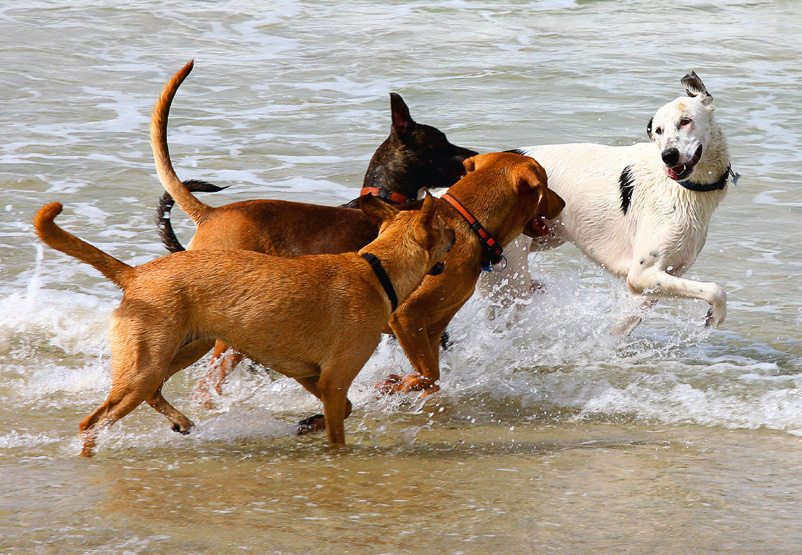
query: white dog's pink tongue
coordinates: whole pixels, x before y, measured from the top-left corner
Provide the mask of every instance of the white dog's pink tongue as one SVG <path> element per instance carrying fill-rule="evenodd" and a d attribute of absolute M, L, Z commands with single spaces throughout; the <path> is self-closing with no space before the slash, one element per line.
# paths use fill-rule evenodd
<path fill-rule="evenodd" d="M 677 173 L 672 170 L 674 169 L 670 168 L 666 168 L 666 173 L 671 179 L 676 181 L 677 179 Z"/>

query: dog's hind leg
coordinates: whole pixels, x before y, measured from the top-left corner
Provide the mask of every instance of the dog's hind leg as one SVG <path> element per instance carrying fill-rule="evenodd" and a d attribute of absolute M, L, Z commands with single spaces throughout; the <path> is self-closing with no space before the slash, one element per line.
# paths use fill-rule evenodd
<path fill-rule="evenodd" d="M 190 430 L 194 427 L 194 423 L 183 414 L 172 406 L 162 395 L 160 387 L 156 392 L 146 399 L 147 403 L 158 412 L 164 415 L 172 423 L 172 430 L 185 435 L 189 434 Z"/>
<path fill-rule="evenodd" d="M 151 364 L 142 366 L 138 363 L 141 357 L 138 353 L 124 352 L 120 349 L 115 349 L 112 367 L 113 385 L 107 400 L 80 423 L 81 436 L 83 440 L 82 456 L 91 457 L 94 453 L 98 432 L 107 428 L 132 411 L 144 401 L 169 419 L 175 431 L 186 433 L 193 427 L 192 422 L 167 402 L 161 394 L 161 386 L 171 375 L 194 362 L 211 348 L 213 339 L 193 342 L 182 348 L 174 357 L 167 372 L 158 369 L 168 365 L 160 364 L 158 357 L 154 359 L 151 352 L 145 355 Z M 123 345 L 124 350 L 129 345 Z"/>
<path fill-rule="evenodd" d="M 620 336 L 625 337 L 629 336 L 642 321 L 643 319 L 641 315 L 637 313 L 630 313 L 622 318 L 610 328 L 609 333 L 613 336 Z M 629 307 L 636 312 L 642 312 L 654 306 L 656 299 L 636 294 L 634 302 L 638 307 Z"/>
<path fill-rule="evenodd" d="M 167 331 L 160 336 L 166 339 L 154 348 L 144 338 L 150 336 L 159 336 L 154 327 L 145 325 L 146 319 L 133 317 L 129 308 L 122 305 L 114 314 L 111 327 L 112 359 L 112 388 L 105 402 L 81 421 L 80 428 L 83 441 L 82 455 L 88 457 L 93 456 L 99 431 L 109 427 L 146 401 L 158 410 L 172 411 L 187 421 L 185 422 L 174 415 L 175 421 L 185 425 L 188 420 L 165 401 L 159 392 L 165 380 L 181 368 L 195 360 L 211 347 L 211 340 L 191 342 L 173 354 L 180 343 L 180 338 L 171 338 Z M 171 357 L 181 363 L 171 365 Z"/>
<path fill-rule="evenodd" d="M 165 374 L 161 385 L 145 400 L 152 408 L 166 417 L 172 425 L 172 430 L 182 434 L 188 434 L 194 426 L 193 422 L 182 413 L 176 409 L 163 397 L 162 386 L 167 379 L 179 371 L 189 366 L 195 362 L 211 349 L 214 342 L 214 338 L 205 338 L 192 341 L 182 346 L 170 362 L 169 371 Z"/>
<path fill-rule="evenodd" d="M 204 338 L 191 341 L 182 346 L 172 359 L 170 363 L 169 377 L 193 364 L 209 351 L 215 343 L 214 338 Z"/>
<path fill-rule="evenodd" d="M 212 360 L 205 375 L 198 382 L 193 391 L 192 397 L 196 402 L 209 409 L 212 409 L 212 394 L 222 395 L 222 387 L 225 380 L 234 370 L 241 361 L 244 356 L 240 353 L 235 351 L 222 342 L 217 341 L 214 346 L 214 350 L 212 356 Z"/>
<path fill-rule="evenodd" d="M 82 456 L 87 457 L 93 456 L 98 434 L 101 430 L 106 429 L 132 411 L 150 396 L 161 384 L 161 380 L 156 381 L 147 376 L 137 379 L 138 375 L 148 374 L 146 372 L 139 373 L 135 371 L 122 377 L 123 379 L 115 380 L 107 400 L 80 422 L 80 434 L 83 441 Z M 131 375 L 132 379 L 124 379 Z"/>
<path fill-rule="evenodd" d="M 81 439 L 83 444 L 81 453 L 82 457 L 93 457 L 96 446 L 98 434 L 112 425 L 139 405 L 144 399 L 136 395 L 121 394 L 113 390 L 105 402 L 89 415 L 82 420 L 79 426 Z"/>
<path fill-rule="evenodd" d="M 322 414 L 318 414 L 301 420 L 298 425 L 297 435 L 302 435 L 324 431 L 326 428 L 325 416 Z M 321 400 L 321 395 L 318 386 L 319 376 L 305 378 L 296 378 L 297 381 L 308 391 Z M 346 397 L 346 409 L 344 418 L 346 418 L 352 413 L 352 403 Z"/>

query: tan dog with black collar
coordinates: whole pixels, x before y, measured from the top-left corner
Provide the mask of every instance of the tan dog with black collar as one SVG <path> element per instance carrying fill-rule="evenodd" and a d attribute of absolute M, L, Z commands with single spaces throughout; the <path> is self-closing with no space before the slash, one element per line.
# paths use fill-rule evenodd
<path fill-rule="evenodd" d="M 455 242 L 455 234 L 437 214 L 435 198 L 427 197 L 421 210 L 399 211 L 369 195 L 360 202 L 365 213 L 381 222 L 379 237 L 356 253 L 279 258 L 247 251 L 190 251 L 169 255 L 133 268 L 59 228 L 53 220 L 63 210 L 59 202 L 46 205 L 37 212 L 34 222 L 37 234 L 48 245 L 93 266 L 124 290 L 124 298 L 112 318 L 110 338 L 112 347 L 112 389 L 106 401 L 80 423 L 84 456 L 93 456 L 99 430 L 107 428 L 145 401 L 168 418 L 175 430 L 187 434 L 194 424 L 165 400 L 161 392 L 165 380 L 193 363 L 210 350 L 217 338 L 228 343 L 254 360 L 295 379 L 322 401 L 329 441 L 333 444 L 345 444 L 344 420 L 351 412 L 347 389 L 375 349 L 397 302 L 403 301 L 439 263 Z M 320 417 L 302 421 L 303 432 L 323 429 Z"/>
<path fill-rule="evenodd" d="M 151 142 L 158 175 L 167 192 L 159 206 L 159 227 L 162 240 L 172 253 L 184 250 L 173 233 L 168 214 L 174 198 L 198 227 L 188 250 L 217 249 L 242 249 L 285 257 L 315 254 L 332 254 L 357 251 L 376 238 L 378 226 L 357 209 L 360 202 L 356 199 L 341 207 L 263 199 L 237 202 L 215 207 L 202 203 L 192 192 L 195 187 L 220 189 L 202 182 L 182 182 L 173 169 L 167 142 L 167 124 L 170 107 L 179 87 L 192 71 L 193 62 L 189 62 L 168 81 L 154 108 L 151 124 Z M 477 153 L 450 143 L 442 132 L 431 126 L 415 122 L 402 98 L 391 92 L 392 127 L 390 135 L 375 152 L 365 175 L 362 194 L 374 194 L 390 203 L 399 204 L 416 201 L 420 190 L 448 187 L 465 175 L 463 161 Z M 243 356 L 229 350 L 229 345 L 218 341 L 209 371 L 197 384 L 193 397 L 208 409 L 212 407 L 211 393 L 221 394 L 223 381 Z"/>

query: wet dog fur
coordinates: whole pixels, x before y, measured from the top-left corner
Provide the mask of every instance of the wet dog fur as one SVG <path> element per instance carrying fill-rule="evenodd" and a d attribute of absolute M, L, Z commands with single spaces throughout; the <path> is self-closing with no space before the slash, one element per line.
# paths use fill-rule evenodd
<path fill-rule="evenodd" d="M 46 205 L 35 215 L 34 224 L 38 236 L 48 245 L 93 266 L 125 291 L 122 302 L 112 315 L 110 338 L 112 350 L 112 388 L 107 400 L 81 422 L 82 456 L 93 456 L 99 431 L 112 425 L 144 401 L 168 418 L 174 430 L 187 433 L 194 424 L 165 400 L 161 389 L 169 377 L 201 358 L 219 338 L 256 361 L 293 378 L 323 402 L 325 426 L 330 444 L 345 444 L 344 420 L 352 409 L 347 397 L 348 387 L 377 346 L 392 311 L 391 295 L 363 254 L 371 253 L 379 260 L 400 303 L 408 296 L 454 244 L 455 234 L 438 215 L 434 196 L 423 201 L 421 210 L 400 211 L 368 195 L 361 201 L 364 213 L 380 222 L 380 233 L 375 240 L 356 253 L 281 258 L 247 251 L 192 251 L 172 254 L 136 267 L 129 266 L 58 227 L 53 221 L 63 208 L 58 202 Z M 324 421 L 319 418 L 303 422 L 306 431 L 322 429 Z"/>
<path fill-rule="evenodd" d="M 167 124 L 171 103 L 179 87 L 193 69 L 193 62 L 189 62 L 171 78 L 165 86 L 153 111 L 151 125 L 151 142 L 158 175 L 167 192 L 160 203 L 158 222 L 163 241 L 169 250 L 176 252 L 183 249 L 172 231 L 169 208 L 173 197 L 198 227 L 188 247 L 190 250 L 205 249 L 241 249 L 279 256 L 294 256 L 357 251 L 375 238 L 379 227 L 357 208 L 360 199 L 355 199 L 343 207 L 337 207 L 277 200 L 255 200 L 232 203 L 218 207 L 208 206 L 192 194 L 192 190 L 219 190 L 202 181 L 181 182 L 173 169 L 167 144 Z M 477 153 L 451 144 L 443 133 L 434 127 L 414 122 L 400 94 L 391 93 L 392 132 L 374 154 L 364 178 L 364 188 L 381 189 L 380 199 L 416 199 L 420 190 L 448 187 L 465 175 L 463 161 Z M 211 391 L 220 394 L 224 379 L 240 361 L 242 355 L 227 351 L 228 346 L 220 341 L 215 347 L 212 366 L 196 387 L 196 399 L 206 406 L 211 406 Z M 419 208 L 420 204 L 411 203 L 410 207 Z"/>
<path fill-rule="evenodd" d="M 646 128 L 651 142 L 619 147 L 590 144 L 571 144 L 525 147 L 513 151 L 535 157 L 548 173 L 549 186 L 565 199 L 566 207 L 558 219 L 547 222 L 552 230 L 548 236 L 530 241 L 520 240 L 508 250 L 510 260 L 518 260 L 508 271 L 520 275 L 517 294 L 526 295 L 531 289 L 526 253 L 555 247 L 566 241 L 572 242 L 587 256 L 610 272 L 625 279 L 630 292 L 642 297 L 646 305 L 656 296 L 671 296 L 702 299 L 711 305 L 705 323 L 714 327 L 724 321 L 726 314 L 726 292 L 719 284 L 683 278 L 704 246 L 712 214 L 727 193 L 727 179 L 732 175 L 725 136 L 715 121 L 713 99 L 697 75 L 691 72 L 681 80 L 688 96 L 680 97 L 659 108 Z M 617 326 L 614 333 L 629 334 L 640 321 L 640 316 L 631 316 Z M 487 293 L 496 288 L 503 276 L 487 275 L 481 287 Z M 508 288 L 501 295 L 509 295 L 512 290 Z"/>

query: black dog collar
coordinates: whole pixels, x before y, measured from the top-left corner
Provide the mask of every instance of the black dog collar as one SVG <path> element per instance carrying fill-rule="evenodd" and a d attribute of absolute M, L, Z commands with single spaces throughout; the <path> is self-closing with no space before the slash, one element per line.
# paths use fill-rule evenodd
<path fill-rule="evenodd" d="M 489 264 L 482 264 L 482 270 L 490 271 L 490 264 L 494 265 L 504 260 L 503 249 L 474 216 L 451 194 L 447 192 L 440 197 L 450 204 L 468 223 L 479 239 L 489 259 Z"/>
<path fill-rule="evenodd" d="M 380 260 L 374 255 L 370 253 L 365 253 L 360 256 L 368 262 L 383 288 L 391 304 L 393 313 L 397 308 L 398 301 L 396 293 L 389 277 L 381 264 Z"/>
<path fill-rule="evenodd" d="M 723 189 L 725 187 L 730 176 L 733 176 L 733 185 L 735 185 L 741 175 L 732 170 L 729 164 L 722 177 L 716 182 L 708 184 L 701 184 L 690 181 L 679 181 L 678 184 L 689 190 L 697 192 L 710 192 Z"/>

